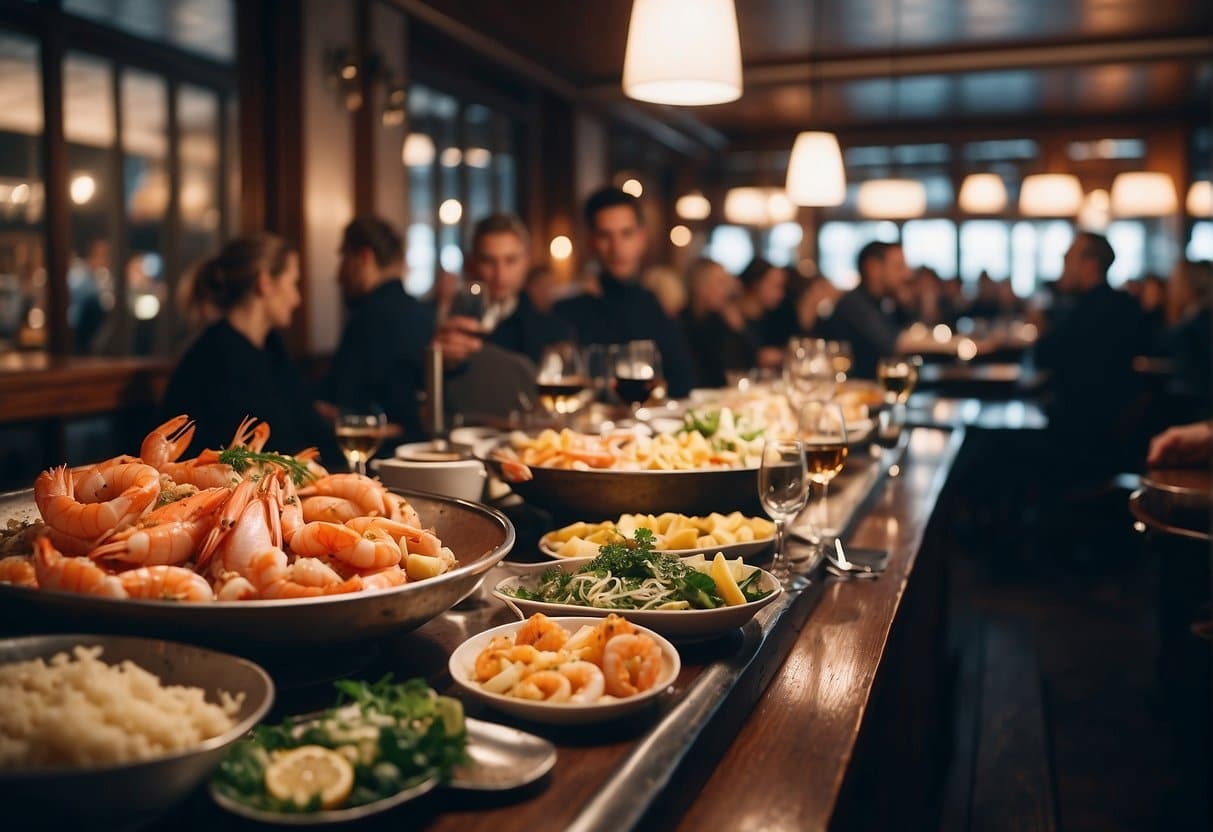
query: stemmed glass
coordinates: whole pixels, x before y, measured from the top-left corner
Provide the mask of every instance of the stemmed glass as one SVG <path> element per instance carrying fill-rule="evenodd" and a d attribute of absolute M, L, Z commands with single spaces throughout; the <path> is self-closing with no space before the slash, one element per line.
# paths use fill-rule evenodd
<path fill-rule="evenodd" d="M 838 403 L 815 401 L 805 405 L 800 414 L 800 433 L 804 443 L 807 472 L 810 479 L 821 486 L 819 521 L 816 525 L 820 533 L 822 546 L 826 545 L 826 531 L 829 519 L 828 508 L 828 490 L 830 481 L 842 470 L 848 453 L 847 435 L 844 412 Z"/>
<path fill-rule="evenodd" d="M 632 406 L 633 414 L 639 417 L 641 406 L 651 398 L 664 398 L 666 387 L 660 351 L 653 340 L 638 340 L 617 346 L 613 352 L 614 384 L 616 393 L 624 402 Z"/>
<path fill-rule="evenodd" d="M 797 408 L 812 400 L 827 400 L 833 396 L 837 382 L 832 358 L 825 340 L 795 337 L 791 339 L 785 352 L 784 369 L 784 379 L 789 398 Z"/>
<path fill-rule="evenodd" d="M 536 379 L 539 402 L 549 414 L 563 425 L 567 424 L 568 418 L 585 404 L 585 392 L 589 385 L 582 354 L 576 345 L 570 342 L 562 342 L 546 346 L 539 360 Z"/>
<path fill-rule="evenodd" d="M 891 420 L 894 427 L 899 430 L 905 419 L 905 406 L 916 385 L 918 378 L 918 369 L 922 362 L 917 355 L 907 357 L 886 357 L 879 360 L 877 366 L 877 378 L 885 393 L 885 400 L 893 409 Z"/>
<path fill-rule="evenodd" d="M 338 416 L 335 427 L 336 439 L 351 471 L 363 475 L 367 474 L 367 461 L 377 453 L 385 435 L 386 419 L 382 411 L 372 410 L 368 412 L 342 411 Z"/>
<path fill-rule="evenodd" d="M 758 480 L 758 489 L 761 505 L 776 525 L 776 548 L 771 571 L 786 588 L 792 582 L 785 552 L 785 531 L 787 523 L 795 518 L 805 507 L 808 496 L 808 483 L 806 473 L 805 443 L 799 439 L 772 439 L 765 440 Z"/>

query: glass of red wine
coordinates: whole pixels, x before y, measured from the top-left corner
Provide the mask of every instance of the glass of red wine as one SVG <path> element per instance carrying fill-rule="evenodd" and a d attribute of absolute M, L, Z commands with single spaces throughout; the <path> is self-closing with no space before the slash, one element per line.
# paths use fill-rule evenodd
<path fill-rule="evenodd" d="M 585 369 L 585 364 L 582 354 L 575 344 L 563 342 L 550 345 L 544 349 L 537 366 L 537 392 L 540 403 L 552 418 L 556 420 L 563 426 L 567 425 L 569 417 L 586 403 L 586 391 L 590 384 Z"/>
<path fill-rule="evenodd" d="M 664 399 L 666 391 L 666 383 L 663 372 L 661 356 L 655 342 L 650 340 L 639 340 L 616 346 L 613 357 L 615 390 L 620 399 L 631 406 L 636 417 L 643 418 L 643 405 L 652 399 Z"/>

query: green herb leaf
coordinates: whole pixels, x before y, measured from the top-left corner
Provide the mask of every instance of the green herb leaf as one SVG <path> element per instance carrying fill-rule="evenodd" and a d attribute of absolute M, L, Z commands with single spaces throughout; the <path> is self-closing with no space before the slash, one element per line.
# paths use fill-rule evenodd
<path fill-rule="evenodd" d="M 295 457 L 273 452 L 256 452 L 244 447 L 233 447 L 222 450 L 219 455 L 219 462 L 231 466 L 237 473 L 243 473 L 254 465 L 259 466 L 273 465 L 286 470 L 296 485 L 302 485 L 315 477 L 306 464 Z"/>

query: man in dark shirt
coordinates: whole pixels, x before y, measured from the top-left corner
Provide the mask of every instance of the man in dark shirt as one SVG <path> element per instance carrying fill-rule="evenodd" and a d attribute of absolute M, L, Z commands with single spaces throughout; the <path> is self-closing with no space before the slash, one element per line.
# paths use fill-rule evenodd
<path fill-rule="evenodd" d="M 857 266 L 860 274 L 860 284 L 839 299 L 831 315 L 818 321 L 817 334 L 830 339 L 849 342 L 853 352 L 852 374 L 857 377 L 874 378 L 879 358 L 905 351 L 895 319 L 884 310 L 899 287 L 909 279 L 910 273 L 900 244 L 874 241 L 864 246 L 859 253 Z"/>
<path fill-rule="evenodd" d="M 529 266 L 528 246 L 530 237 L 520 219 L 510 214 L 498 213 L 479 220 L 473 232 L 469 276 L 484 283 L 488 293 L 488 303 L 482 323 L 487 332 L 486 340 L 510 351 L 523 354 L 537 364 L 545 347 L 558 342 L 573 340 L 571 328 L 561 319 L 538 310 L 524 290 Z"/>
<path fill-rule="evenodd" d="M 585 203 L 585 220 L 591 232 L 591 244 L 602 268 L 598 277 L 599 293 L 576 296 L 556 305 L 555 314 L 572 325 L 576 337 L 583 344 L 621 344 L 636 340 L 654 340 L 661 354 L 669 395 L 675 397 L 687 395 L 694 383 L 693 363 L 680 326 L 665 314 L 655 296 L 638 282 L 647 244 L 647 238 L 639 203 L 635 198 L 619 189 L 608 187 L 595 192 Z"/>
<path fill-rule="evenodd" d="M 375 217 L 357 217 L 344 230 L 338 279 L 350 313 L 324 385 L 325 398 L 336 408 L 362 410 L 378 405 L 390 421 L 402 425 L 409 440 L 423 436 L 416 394 L 421 385 L 421 360 L 434 330 L 433 311 L 405 291 L 403 280 L 403 245 L 401 237 L 387 222 Z"/>

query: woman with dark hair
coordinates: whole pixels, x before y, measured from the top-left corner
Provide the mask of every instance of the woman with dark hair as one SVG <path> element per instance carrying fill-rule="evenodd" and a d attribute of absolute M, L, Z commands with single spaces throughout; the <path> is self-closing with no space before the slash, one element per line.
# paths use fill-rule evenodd
<path fill-rule="evenodd" d="M 720 387 L 726 385 L 726 372 L 732 370 L 749 370 L 754 364 L 756 350 L 746 330 L 745 321 L 736 304 L 739 289 L 737 279 L 715 261 L 703 257 L 693 263 L 688 272 L 690 300 L 680 319 L 696 366 L 698 384 L 705 387 Z"/>
<path fill-rule="evenodd" d="M 787 310 L 788 271 L 760 258 L 754 258 L 739 276 L 743 289 L 739 305 L 752 341 L 757 345 L 756 362 L 757 366 L 764 369 L 778 368 L 782 363 L 784 351 L 789 338 L 797 333 L 794 307 Z"/>
<path fill-rule="evenodd" d="M 245 415 L 255 416 L 270 424 L 271 436 L 267 448 L 292 453 L 313 445 L 319 446 L 324 459 L 334 463 L 341 460 L 331 429 L 315 410 L 304 381 L 276 330 L 289 326 L 294 309 L 300 304 L 298 255 L 283 239 L 268 232 L 232 239 L 216 256 L 201 263 L 193 274 L 189 302 L 195 309 L 206 309 L 216 318 L 187 349 L 170 379 L 161 408 L 164 417 L 185 413 L 196 420 L 197 428 L 188 457 L 205 448 L 218 448 L 227 444 Z"/>

